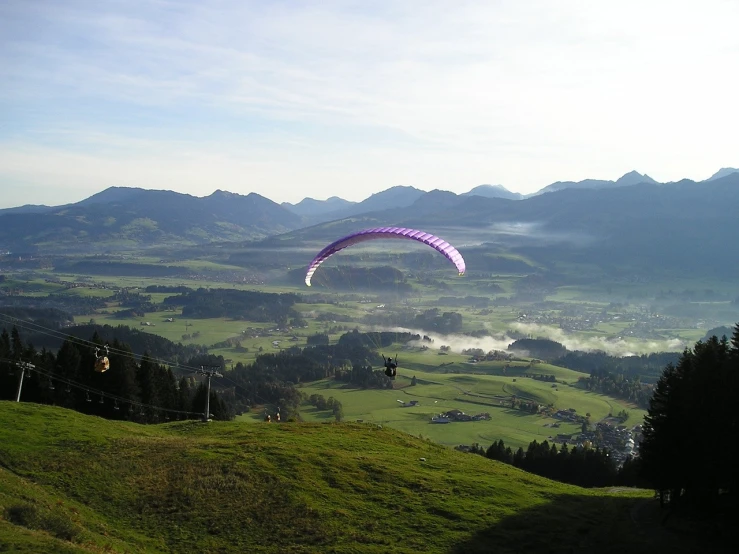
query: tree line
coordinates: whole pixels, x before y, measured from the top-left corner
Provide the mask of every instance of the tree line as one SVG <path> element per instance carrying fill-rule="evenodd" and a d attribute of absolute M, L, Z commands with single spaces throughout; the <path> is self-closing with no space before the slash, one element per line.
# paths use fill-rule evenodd
<path fill-rule="evenodd" d="M 171 307 L 176 306 L 182 306 L 182 316 L 194 318 L 210 318 L 227 317 L 252 321 L 266 322 L 268 321 L 283 325 L 287 324 L 289 318 L 301 317 L 293 307 L 300 299 L 300 295 L 292 293 L 266 293 L 255 291 L 242 291 L 234 289 L 212 289 L 200 288 L 195 290 L 168 297 L 163 300 L 163 305 Z"/>
<path fill-rule="evenodd" d="M 589 391 L 598 392 L 611 396 L 624 399 L 629 401 L 644 409 L 648 408 L 651 397 L 654 389 L 653 385 L 641 383 L 639 376 L 632 378 L 627 377 L 620 373 L 617 374 L 602 370 L 594 369 L 589 378 L 582 377 L 577 380 L 579 384 Z"/>
<path fill-rule="evenodd" d="M 558 449 L 556 444 L 545 441 L 539 443 L 535 440 L 530 443 L 526 451 L 520 447 L 514 452 L 510 447 L 506 447 L 502 439 L 490 445 L 486 451 L 479 446 L 472 448 L 474 452 L 547 478 L 584 487 L 601 487 L 617 485 L 630 485 L 635 480 L 631 471 L 631 465 L 624 465 L 626 471 L 622 473 L 612 461 L 607 449 L 580 447 L 576 446 L 571 448 L 564 444 Z"/>
<path fill-rule="evenodd" d="M 675 364 L 668 364 L 656 384 L 643 427 L 643 438 L 640 449 L 641 474 L 659 492 L 661 499 L 673 506 L 684 504 L 715 508 L 726 499 L 736 497 L 739 474 L 739 419 L 736 404 L 736 395 L 739 390 L 739 324 L 734 329 L 731 340 L 714 336 L 696 343 L 692 349 L 686 349 Z"/>
<path fill-rule="evenodd" d="M 589 374 L 595 371 L 602 373 L 606 372 L 614 374 L 620 374 L 634 379 L 638 376 L 641 382 L 654 383 L 668 364 L 677 362 L 680 356 L 680 352 L 663 352 L 634 356 L 627 356 L 621 357 L 613 356 L 601 351 L 591 352 L 571 351 L 551 361 L 551 364 Z"/>
<path fill-rule="evenodd" d="M 75 339 L 65 340 L 56 354 L 46 349 L 38 350 L 30 343 L 24 343 L 17 328 L 13 327 L 10 334 L 4 328 L 0 334 L 0 359 L 7 360 L 0 363 L 0 399 L 14 399 L 19 380 L 17 362 L 31 363 L 38 371 L 31 371 L 23 383 L 22 398 L 25 401 L 62 406 L 87 414 L 118 420 L 129 420 L 144 423 L 162 422 L 171 417 L 196 418 L 204 413 L 207 390 L 202 382 L 198 382 L 193 376 L 177 378 L 171 368 L 158 364 L 146 353 L 138 360 L 129 346 L 117 339 L 110 341 L 109 363 L 112 369 L 103 373 L 95 372 L 96 352 L 94 346 L 82 345 Z M 216 419 L 233 419 L 232 408 L 211 390 L 210 411 Z M 104 342 L 96 332 L 89 342 L 102 347 Z M 126 399 L 120 403 L 110 397 Z"/>

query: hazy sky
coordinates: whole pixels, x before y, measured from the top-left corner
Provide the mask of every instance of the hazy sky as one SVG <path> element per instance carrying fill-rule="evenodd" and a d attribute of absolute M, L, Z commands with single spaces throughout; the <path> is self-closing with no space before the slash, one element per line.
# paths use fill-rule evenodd
<path fill-rule="evenodd" d="M 1 0 L 0 17 L 0 208 L 30 203 L 54 205 L 80 200 L 111 185 L 175 190 L 203 197 L 218 189 L 244 194 L 256 192 L 278 202 L 335 196 L 356 201 L 397 184 L 463 193 L 480 184 L 501 184 L 514 191 L 531 193 L 556 180 L 615 179 L 633 168 L 660 181 L 706 178 L 720 168 L 739 164 L 739 31 L 738 0 L 526 0 L 263 1 L 229 0 Z"/>

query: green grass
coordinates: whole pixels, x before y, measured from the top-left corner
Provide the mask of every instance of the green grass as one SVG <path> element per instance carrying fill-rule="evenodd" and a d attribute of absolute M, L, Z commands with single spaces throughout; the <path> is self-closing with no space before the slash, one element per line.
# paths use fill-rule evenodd
<path fill-rule="evenodd" d="M 369 424 L 294 423 L 247 425 L 236 422 L 180 422 L 157 426 L 108 421 L 53 407 L 2 402 L 0 408 L 0 543 L 5 552 L 222 552 L 437 553 L 494 552 L 654 552 L 656 538 L 647 522 L 632 519 L 635 510 L 651 495 L 648 491 L 587 490 L 554 482 L 478 456 L 459 452 L 388 428 Z M 682 552 L 691 542 L 671 540 L 672 552 Z"/>
<path fill-rule="evenodd" d="M 558 383 L 555 389 L 551 383 L 520 377 L 479 374 L 469 375 L 429 371 L 403 366 L 392 390 L 364 390 L 354 388 L 333 380 L 324 380 L 300 386 L 300 390 L 307 394 L 320 394 L 327 398 L 331 395 L 342 403 L 345 421 L 361 420 L 385 425 L 450 446 L 477 443 L 486 448 L 493 442 L 502 439 L 511 447 L 526 447 L 533 440 L 542 441 L 557 434 L 580 434 L 579 424 L 562 422 L 558 428 L 550 428 L 559 421 L 544 415 L 536 415 L 504 407 L 498 397 L 509 397 L 514 394 L 522 399 L 534 401 L 560 409 L 574 408 L 579 415 L 590 413 L 593 423 L 625 409 L 631 414 L 626 424 L 633 425 L 642 422 L 645 411 L 605 395 L 585 391 L 567 383 Z M 457 408 L 468 414 L 490 413 L 491 420 L 459 422 L 442 425 L 430 423 L 434 415 Z M 402 407 L 398 401 L 418 400 L 419 405 L 414 407 Z M 411 376 L 417 377 L 418 385 L 410 386 Z M 317 418 L 326 417 L 318 413 Z M 312 419 L 310 413 L 305 419 Z"/>

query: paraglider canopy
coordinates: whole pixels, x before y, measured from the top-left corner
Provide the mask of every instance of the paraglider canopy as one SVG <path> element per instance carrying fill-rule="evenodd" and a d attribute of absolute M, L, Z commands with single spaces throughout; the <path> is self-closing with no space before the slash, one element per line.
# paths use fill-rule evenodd
<path fill-rule="evenodd" d="M 452 262 L 456 267 L 460 275 L 464 275 L 466 268 L 463 258 L 456 248 L 443 239 L 423 231 L 399 227 L 379 227 L 367 229 L 353 233 L 337 240 L 325 247 L 311 262 L 308 267 L 305 279 L 306 286 L 311 286 L 311 278 L 320 264 L 337 252 L 349 246 L 369 240 L 382 239 L 406 239 L 418 241 L 435 249 Z"/>

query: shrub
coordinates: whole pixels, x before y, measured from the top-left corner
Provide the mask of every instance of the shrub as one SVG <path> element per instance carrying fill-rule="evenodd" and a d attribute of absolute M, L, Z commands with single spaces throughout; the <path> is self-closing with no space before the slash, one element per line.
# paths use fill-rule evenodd
<path fill-rule="evenodd" d="M 5 518 L 10 522 L 14 524 L 30 528 L 34 528 L 38 519 L 38 511 L 35 506 L 28 504 L 16 504 L 6 508 L 5 513 Z"/>
<path fill-rule="evenodd" d="M 37 507 L 31 504 L 16 504 L 6 508 L 5 513 L 5 518 L 11 523 L 31 529 L 40 530 L 47 532 L 57 538 L 68 541 L 72 541 L 80 534 L 81 530 L 75 523 L 71 521 L 65 513 L 60 509 L 44 513 L 39 511 Z"/>

